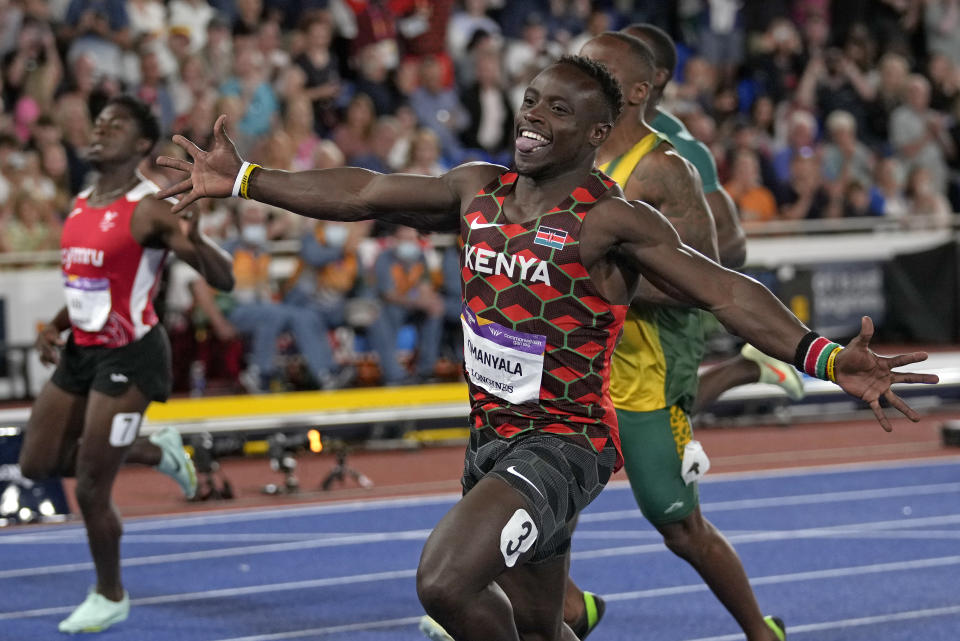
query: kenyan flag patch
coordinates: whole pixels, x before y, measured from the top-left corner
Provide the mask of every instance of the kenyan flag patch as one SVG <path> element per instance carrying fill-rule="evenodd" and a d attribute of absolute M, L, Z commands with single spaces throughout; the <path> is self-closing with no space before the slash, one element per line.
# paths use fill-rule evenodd
<path fill-rule="evenodd" d="M 549 247 L 555 249 L 563 249 L 568 235 L 567 231 L 546 227 L 542 225 L 538 227 L 534 241 L 534 244 Z"/>

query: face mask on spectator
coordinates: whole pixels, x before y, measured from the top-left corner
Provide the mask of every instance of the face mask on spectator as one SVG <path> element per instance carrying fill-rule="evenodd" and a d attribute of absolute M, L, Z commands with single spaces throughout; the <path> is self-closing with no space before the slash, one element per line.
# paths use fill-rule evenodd
<path fill-rule="evenodd" d="M 402 241 L 397 244 L 395 248 L 396 257 L 405 262 L 412 262 L 418 259 L 421 255 L 421 250 L 419 244 L 413 241 Z"/>
<path fill-rule="evenodd" d="M 337 248 L 344 246 L 345 243 L 349 234 L 349 230 L 345 225 L 329 224 L 324 227 L 324 237 L 326 245 Z"/>
<path fill-rule="evenodd" d="M 246 244 L 253 246 L 262 247 L 266 245 L 267 239 L 267 227 L 263 224 L 248 224 L 243 227 L 241 233 L 241 237 Z"/>

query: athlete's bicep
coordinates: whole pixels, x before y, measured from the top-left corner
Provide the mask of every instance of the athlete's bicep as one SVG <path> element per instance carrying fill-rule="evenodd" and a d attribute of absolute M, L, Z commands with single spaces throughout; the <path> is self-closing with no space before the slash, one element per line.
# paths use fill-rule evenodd
<path fill-rule="evenodd" d="M 632 261 L 636 270 L 658 288 L 676 298 L 704 308 L 711 308 L 724 304 L 730 272 L 689 246 L 684 244 L 670 222 L 659 212 L 645 203 L 632 202 L 633 215 L 621 217 L 622 224 L 618 225 L 620 253 L 625 259 Z"/>
<path fill-rule="evenodd" d="M 628 193 L 655 205 L 676 230 L 683 242 L 712 259 L 718 258 L 716 227 L 701 186 L 700 178 L 692 164 L 672 150 L 650 158 L 650 162 L 640 165 L 630 178 Z"/>
<path fill-rule="evenodd" d="M 362 207 L 369 209 L 372 216 L 393 223 L 409 226 L 425 231 L 454 231 L 459 228 L 460 196 L 456 193 L 454 183 L 446 175 L 438 177 L 409 174 L 379 174 L 369 180 L 356 195 Z"/>

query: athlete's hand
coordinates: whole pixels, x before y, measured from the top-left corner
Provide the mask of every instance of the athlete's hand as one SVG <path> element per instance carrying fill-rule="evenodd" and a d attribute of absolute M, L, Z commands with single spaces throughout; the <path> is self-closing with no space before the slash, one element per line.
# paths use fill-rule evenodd
<path fill-rule="evenodd" d="M 60 348 L 66 343 L 61 336 L 61 332 L 54 326 L 49 324 L 43 327 L 40 331 L 35 342 L 35 346 L 38 351 L 41 362 L 46 365 L 58 365 L 60 357 Z"/>
<path fill-rule="evenodd" d="M 203 240 L 199 230 L 200 212 L 194 207 L 180 211 L 178 220 L 181 232 L 189 239 L 195 243 Z"/>
<path fill-rule="evenodd" d="M 231 195 L 236 177 L 242 162 L 235 145 L 225 131 L 226 115 L 220 115 L 214 126 L 214 140 L 210 151 L 205 151 L 180 134 L 173 136 L 173 142 L 182 148 L 192 158 L 193 162 L 167 156 L 160 156 L 157 160 L 158 165 L 175 169 L 188 173 L 189 177 L 159 192 L 157 198 L 162 199 L 183 194 L 178 203 L 172 209 L 173 213 L 180 212 L 200 198 L 209 197 L 223 198 Z"/>
<path fill-rule="evenodd" d="M 879 356 L 869 349 L 869 343 L 873 336 L 874 328 L 872 320 L 865 315 L 862 319 L 861 332 L 837 355 L 835 363 L 837 384 L 846 392 L 867 402 L 883 429 L 889 432 L 893 430 L 880 404 L 880 396 L 884 397 L 888 403 L 914 422 L 919 421 L 919 414 L 891 389 L 891 385 L 897 383 L 920 383 L 933 384 L 938 382 L 939 376 L 928 374 L 893 372 L 893 368 L 927 360 L 926 352 L 916 352 L 889 357 Z"/>

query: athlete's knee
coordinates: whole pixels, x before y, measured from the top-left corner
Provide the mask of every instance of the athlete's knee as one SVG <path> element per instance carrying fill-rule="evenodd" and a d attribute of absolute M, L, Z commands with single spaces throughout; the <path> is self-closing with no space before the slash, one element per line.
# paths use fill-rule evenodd
<path fill-rule="evenodd" d="M 32 481 L 38 482 L 57 477 L 73 476 L 73 460 L 76 454 L 76 446 L 67 448 L 63 461 L 54 451 L 27 447 L 23 448 L 19 454 L 18 465 L 22 476 Z"/>
<path fill-rule="evenodd" d="M 87 468 L 77 469 L 75 495 L 82 512 L 87 512 L 108 506 L 110 502 L 112 479 L 108 479 L 94 470 Z"/>
<path fill-rule="evenodd" d="M 697 510 L 680 521 L 672 523 L 657 525 L 657 528 L 663 536 L 665 545 L 675 554 L 680 557 L 689 560 L 698 557 L 703 548 L 709 543 L 709 526 Z"/>
<path fill-rule="evenodd" d="M 46 480 L 57 475 L 57 468 L 56 461 L 44 460 L 21 453 L 18 463 L 22 477 L 36 482 Z"/>
<path fill-rule="evenodd" d="M 445 614 L 459 611 L 462 607 L 467 607 L 468 596 L 464 593 L 462 584 L 457 581 L 456 573 L 449 570 L 445 571 L 425 557 L 421 562 L 417 572 L 416 585 L 418 597 L 425 611 L 438 620 L 444 619 Z"/>

